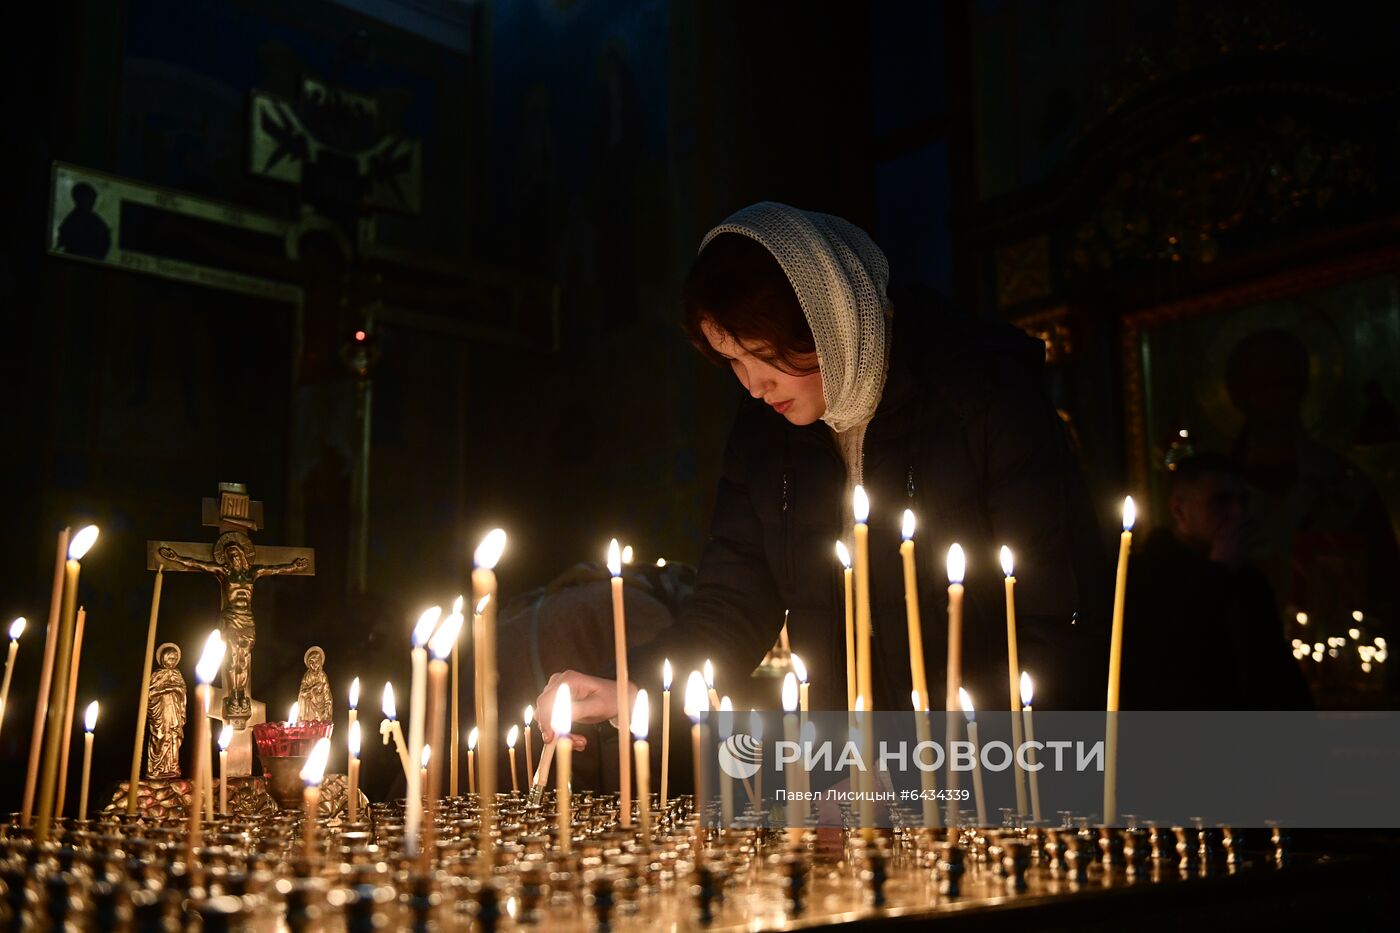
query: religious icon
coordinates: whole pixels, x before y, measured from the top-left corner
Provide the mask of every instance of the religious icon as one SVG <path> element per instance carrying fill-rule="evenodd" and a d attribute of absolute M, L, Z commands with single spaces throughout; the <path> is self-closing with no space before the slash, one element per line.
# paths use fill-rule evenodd
<path fill-rule="evenodd" d="M 179 756 L 186 721 L 187 701 L 186 683 L 178 667 L 182 654 L 180 647 L 173 643 L 163 643 L 156 652 L 158 667 L 151 677 L 147 713 L 148 730 L 147 763 L 147 775 L 153 779 L 176 778 L 180 775 Z"/>
<path fill-rule="evenodd" d="M 301 720 L 309 722 L 329 722 L 333 720 L 332 695 L 324 669 L 325 652 L 318 646 L 314 646 L 305 651 L 304 660 L 307 669 L 301 681 L 298 698 Z"/>
<path fill-rule="evenodd" d="M 224 674 L 224 718 L 239 729 L 244 728 L 251 713 L 249 686 L 252 651 L 255 639 L 255 625 L 252 607 L 253 584 L 264 576 L 301 573 L 309 567 L 308 558 L 298 557 L 285 564 L 256 565 L 254 545 L 245 533 L 228 530 L 217 539 L 212 549 L 213 561 L 207 561 L 182 555 L 168 545 L 158 548 L 159 558 L 184 568 L 213 574 L 221 586 L 221 626 L 223 638 L 229 646 L 229 661 Z"/>

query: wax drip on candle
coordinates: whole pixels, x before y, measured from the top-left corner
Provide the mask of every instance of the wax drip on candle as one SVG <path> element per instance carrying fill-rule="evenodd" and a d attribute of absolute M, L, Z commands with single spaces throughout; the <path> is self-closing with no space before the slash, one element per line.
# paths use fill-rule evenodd
<path fill-rule="evenodd" d="M 1034 692 L 1032 680 L 1028 672 L 1022 671 L 1020 677 L 1020 692 L 1021 702 L 1023 707 L 1031 707 Z"/>
<path fill-rule="evenodd" d="M 220 751 L 223 752 L 227 751 L 231 744 L 233 736 L 233 726 L 229 723 L 225 723 L 221 729 L 217 742 Z"/>
<path fill-rule="evenodd" d="M 12 641 L 18 641 L 27 626 L 27 620 L 22 616 L 15 619 L 11 624 L 9 628 L 9 636 Z"/>
<path fill-rule="evenodd" d="M 351 758 L 359 758 L 361 745 L 361 727 L 358 720 L 350 724 L 347 739 L 347 746 L 348 752 Z"/>
<path fill-rule="evenodd" d="M 636 740 L 643 741 L 647 739 L 649 731 L 649 701 L 646 689 L 639 689 L 636 700 L 633 706 L 630 722 L 631 732 Z"/>
<path fill-rule="evenodd" d="M 358 706 L 360 690 L 360 679 L 357 677 L 353 679 L 349 692 L 349 709 L 353 710 L 357 710 Z"/>
<path fill-rule="evenodd" d="M 84 723 L 85 731 L 89 733 L 94 733 L 99 711 L 99 705 L 98 701 L 92 701 L 86 708 L 84 718 Z"/>
<path fill-rule="evenodd" d="M 514 749 L 517 743 L 520 733 L 520 729 L 518 725 L 512 724 L 512 725 L 506 736 L 506 744 L 509 749 Z M 470 736 L 469 741 L 470 744 Z"/>
<path fill-rule="evenodd" d="M 319 785 L 322 781 L 330 750 L 330 740 L 327 736 L 317 740 L 300 773 L 302 781 L 309 786 Z"/>
<path fill-rule="evenodd" d="M 396 707 L 394 691 L 391 683 L 386 681 L 382 696 L 382 710 L 386 719 L 392 721 L 396 720 Z"/>

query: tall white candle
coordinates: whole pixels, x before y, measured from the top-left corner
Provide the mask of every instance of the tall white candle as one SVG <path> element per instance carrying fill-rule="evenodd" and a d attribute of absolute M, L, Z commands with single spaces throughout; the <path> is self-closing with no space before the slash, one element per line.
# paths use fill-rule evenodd
<path fill-rule="evenodd" d="M 1028 745 L 1035 742 L 1033 726 L 1033 683 L 1028 673 L 1023 671 L 1020 676 L 1020 689 L 1023 715 L 1025 727 L 1025 740 Z M 1041 819 L 1041 804 L 1038 783 L 1038 764 L 1034 747 L 1027 747 L 1027 758 L 1030 765 L 1029 774 L 1029 781 L 1033 819 L 1037 824 Z"/>
<path fill-rule="evenodd" d="M 1008 666 L 1009 708 L 1011 712 L 1013 747 L 1019 748 L 1022 741 L 1022 730 L 1019 717 L 1015 715 L 1018 709 L 1018 684 L 1019 662 L 1014 590 L 1016 581 L 1013 555 L 1009 547 L 1002 546 L 1000 550 L 1001 563 L 1004 573 L 1004 582 L 1008 652 Z M 1027 810 L 1026 775 L 1020 764 L 1019 757 L 1013 763 L 1015 790 L 1018 814 L 1025 814 Z"/>
<path fill-rule="evenodd" d="M 945 705 L 947 716 L 947 731 L 945 748 L 950 752 L 958 734 L 956 713 L 960 706 L 959 695 L 961 684 L 962 605 L 964 592 L 965 556 L 959 544 L 955 543 L 950 547 L 947 557 L 948 606 L 947 679 Z M 957 801 L 958 775 L 949 764 L 948 781 L 950 795 L 946 804 L 946 821 L 950 831 L 956 828 L 958 812 Z"/>
<path fill-rule="evenodd" d="M 669 768 L 671 691 L 673 671 L 670 659 L 664 659 L 662 670 L 662 722 L 661 779 L 659 797 L 660 812 L 664 815 L 667 809 Z"/>
<path fill-rule="evenodd" d="M 208 772 L 209 760 L 208 718 L 203 714 L 208 704 L 211 683 L 222 665 L 226 647 L 217 628 L 208 637 L 196 667 L 196 692 L 195 740 L 191 756 L 194 771 L 188 813 L 185 861 L 186 866 L 193 866 L 195 853 L 201 843 L 201 818 L 200 789 Z"/>
<path fill-rule="evenodd" d="M 98 716 L 99 706 L 98 701 L 92 701 L 86 709 L 84 720 L 85 730 L 84 743 L 84 755 L 81 778 L 78 817 L 83 821 L 87 820 L 91 764 L 95 728 Z"/>
<path fill-rule="evenodd" d="M 975 803 L 979 827 L 987 827 L 986 807 L 980 757 L 980 746 L 974 705 L 969 693 L 963 687 L 959 691 L 961 704 L 966 719 L 969 741 L 972 746 L 974 760 L 973 775 Z"/>
<path fill-rule="evenodd" d="M 709 791 L 705 779 L 707 770 L 703 750 L 703 738 L 704 718 L 709 709 L 708 691 L 702 674 L 692 670 L 688 677 L 683 702 L 683 709 L 692 722 L 692 739 L 695 797 L 695 817 L 692 840 L 692 850 L 697 858 L 703 850 L 705 812 L 709 801 Z"/>
<path fill-rule="evenodd" d="M 392 738 L 407 783 L 411 768 L 409 754 L 396 713 L 396 704 L 392 683 L 386 682 L 383 693 L 382 708 L 385 717 L 381 722 L 380 731 L 383 744 L 388 745 Z"/>
<path fill-rule="evenodd" d="M 617 539 L 612 539 L 609 546 L 607 562 L 610 576 L 614 630 L 617 721 L 620 738 L 618 745 L 619 791 L 619 814 L 621 826 L 625 829 L 632 826 L 631 756 L 626 738 L 630 735 L 629 682 L 623 584 L 621 573 L 622 564 Z"/>
<path fill-rule="evenodd" d="M 727 829 L 732 827 L 734 816 L 733 779 L 720 769 L 717 774 L 721 795 L 722 828 Z M 729 738 L 733 731 L 733 704 L 727 695 L 721 698 L 717 714 L 718 739 L 722 742 Z"/>
<path fill-rule="evenodd" d="M 783 766 L 786 797 L 785 815 L 789 845 L 793 848 L 801 847 L 803 833 L 803 808 L 797 797 L 801 794 L 802 782 L 799 774 L 800 766 L 796 768 L 789 762 Z M 794 745 L 800 741 L 800 728 L 798 715 L 799 697 L 798 685 L 795 675 L 790 671 L 783 677 L 782 693 L 784 740 Z"/>
<path fill-rule="evenodd" d="M 19 639 L 27 624 L 25 617 L 18 617 L 11 624 L 9 629 L 10 643 L 3 678 L 3 682 L 0 686 L 0 726 L 3 723 L 18 645 Z"/>
<path fill-rule="evenodd" d="M 572 741 L 572 702 L 569 686 L 565 683 L 558 688 L 550 719 L 550 725 L 555 737 L 553 745 L 558 762 L 556 796 L 556 819 L 559 850 L 565 854 L 572 851 L 571 771 Z"/>
<path fill-rule="evenodd" d="M 478 769 L 478 789 L 481 800 L 479 836 L 484 865 L 494 864 L 494 806 L 497 787 L 497 762 L 501 733 L 498 727 L 498 668 L 496 647 L 497 579 L 494 571 L 505 550 L 508 537 L 503 529 L 494 528 L 484 537 L 474 552 L 472 578 L 473 597 L 480 619 L 480 640 L 477 646 L 482 674 L 482 711 L 476 725 L 480 726 Z"/>
<path fill-rule="evenodd" d="M 412 634 L 409 745 L 410 763 L 422 760 L 424 746 L 427 687 L 427 644 L 441 617 L 441 607 L 433 606 L 421 614 Z M 415 857 L 419 852 L 423 802 L 422 769 L 410 766 L 408 773 L 404 837 L 406 853 Z"/>
<path fill-rule="evenodd" d="M 226 723 L 222 726 L 218 739 L 220 769 L 219 774 L 218 812 L 223 815 L 228 813 L 228 801 L 227 796 L 228 788 L 227 773 L 228 751 L 233 735 L 233 728 L 231 723 Z"/>
<path fill-rule="evenodd" d="M 1120 700 L 1122 647 L 1127 575 L 1133 528 L 1136 515 L 1135 504 L 1131 496 L 1126 496 L 1123 505 L 1123 525 L 1116 573 L 1111 635 L 1106 717 L 1106 742 L 1103 817 L 1105 825 L 1112 825 L 1116 818 L 1116 765 L 1118 730 L 1117 715 Z"/>
<path fill-rule="evenodd" d="M 641 836 L 643 845 L 650 845 L 651 839 L 650 776 L 650 763 L 648 738 L 649 730 L 649 713 L 650 709 L 646 689 L 640 689 L 629 721 L 634 741 Z"/>
<path fill-rule="evenodd" d="M 348 769 L 347 815 L 350 823 L 357 823 L 359 816 L 361 732 L 360 724 L 357 719 L 350 724 L 347 737 Z"/>

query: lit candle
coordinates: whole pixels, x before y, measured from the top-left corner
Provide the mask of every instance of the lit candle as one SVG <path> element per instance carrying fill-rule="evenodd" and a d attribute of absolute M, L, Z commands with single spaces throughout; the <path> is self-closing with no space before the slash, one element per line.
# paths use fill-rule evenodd
<path fill-rule="evenodd" d="M 36 842 L 46 842 L 49 836 L 50 822 L 53 817 L 67 698 L 69 674 L 71 669 L 77 606 L 77 589 L 80 571 L 80 563 L 98 536 L 97 526 L 89 525 L 73 536 L 64 570 L 61 606 L 58 617 L 58 633 L 55 645 L 54 668 L 47 701 L 49 709 L 46 715 L 42 770 L 34 836 Z M 44 703 L 42 693 L 35 702 Z"/>
<path fill-rule="evenodd" d="M 532 726 L 535 718 L 535 710 L 533 705 L 527 705 L 524 710 L 523 721 L 523 734 L 524 742 L 527 784 L 533 780 L 534 766 L 532 746 L 533 742 L 533 730 Z"/>
<path fill-rule="evenodd" d="M 703 675 L 697 671 L 692 671 L 688 677 L 683 702 L 683 710 L 692 722 L 692 736 L 695 796 L 695 824 L 693 829 L 692 850 L 697 861 L 703 848 L 704 814 L 708 801 L 708 793 L 704 779 L 706 770 L 703 750 L 703 716 L 709 709 L 708 691 Z M 795 704 L 796 690 L 794 683 L 793 696 Z"/>
<path fill-rule="evenodd" d="M 862 839 L 868 844 L 874 840 L 874 806 L 873 802 L 874 778 L 869 768 L 873 760 L 873 724 L 866 712 L 867 700 L 865 694 L 858 694 L 854 716 L 856 727 L 852 740 L 860 751 L 860 757 L 866 764 L 866 770 L 858 769 L 853 761 L 851 767 L 851 779 L 852 789 L 860 792 L 858 809 Z"/>
<path fill-rule="evenodd" d="M 850 713 L 848 719 L 849 742 L 855 745 L 864 760 L 866 752 L 863 736 L 865 698 L 858 694 L 854 706 Z M 863 825 L 866 821 L 866 817 L 870 812 L 861 798 L 866 790 L 865 776 L 853 757 L 849 767 L 848 783 L 852 792 L 858 793 L 858 804 L 854 810 L 859 813 Z M 873 838 L 873 831 L 869 831 L 862 825 L 862 839 Z"/>
<path fill-rule="evenodd" d="M 621 556 L 622 563 L 627 564 L 633 563 L 634 553 L 632 545 L 628 545 L 622 549 Z"/>
<path fill-rule="evenodd" d="M 671 689 L 673 674 L 672 664 L 668 659 L 664 659 L 662 670 L 662 725 L 661 776 L 659 802 L 660 812 L 663 816 L 667 812 L 669 765 Z"/>
<path fill-rule="evenodd" d="M 919 768 L 921 808 L 925 828 L 933 828 L 941 825 L 939 810 L 934 796 L 937 789 L 935 772 L 930 769 Z M 911 700 L 915 716 L 916 743 L 927 748 L 931 742 L 931 727 L 928 716 L 929 709 L 927 695 L 922 695 L 917 691 L 911 691 Z"/>
<path fill-rule="evenodd" d="M 163 567 L 156 570 L 148 621 L 147 639 L 143 666 L 139 678 L 140 684 L 135 735 L 128 786 L 127 813 L 131 816 L 136 815 L 138 807 L 138 793 L 142 754 L 146 732 L 151 670 L 154 658 L 156 633 L 163 579 Z"/>
<path fill-rule="evenodd" d="M 755 814 L 761 816 L 763 812 L 762 795 L 762 784 L 763 770 L 762 766 L 763 748 L 762 744 L 763 734 L 763 718 L 756 710 L 751 709 L 750 714 L 749 732 L 757 745 L 758 769 L 754 775 L 754 788 L 751 798 L 751 804 Z"/>
<path fill-rule="evenodd" d="M 359 815 L 360 776 L 361 728 L 357 719 L 349 724 L 347 741 L 348 759 L 348 819 L 350 823 L 357 823 Z"/>
<path fill-rule="evenodd" d="M 915 517 L 912 510 L 907 509 L 903 512 L 901 553 L 902 560 L 911 673 L 913 689 L 923 696 L 928 694 L 922 638 L 921 616 L 919 607 L 914 543 Z"/>
<path fill-rule="evenodd" d="M 640 688 L 629 721 L 634 741 L 634 749 L 641 830 L 643 845 L 651 845 L 651 821 L 650 798 L 649 745 L 647 739 L 649 731 L 649 704 L 647 691 Z"/>
<path fill-rule="evenodd" d="M 797 798 L 801 792 L 800 768 L 792 770 L 789 762 L 784 768 L 784 782 L 787 795 L 785 810 L 788 841 L 792 848 L 800 847 L 802 840 L 802 806 Z M 799 691 L 796 676 L 790 671 L 784 677 L 781 692 L 781 699 L 784 711 L 783 724 L 785 742 L 796 744 L 800 741 L 799 718 L 797 714 L 799 703 Z"/>
<path fill-rule="evenodd" d="M 1106 744 L 1103 815 L 1104 825 L 1112 825 L 1116 818 L 1116 785 L 1117 715 L 1120 698 L 1122 645 L 1127 574 L 1133 527 L 1136 515 L 1135 504 L 1131 496 L 1126 496 L 1123 505 L 1123 530 L 1121 534 L 1115 584 L 1115 594 L 1112 621 L 1106 717 Z"/>
<path fill-rule="evenodd" d="M 856 485 L 853 496 L 854 537 L 855 549 L 854 561 L 857 677 L 857 696 L 866 698 L 867 703 L 872 702 L 871 613 L 868 532 L 869 500 L 863 486 Z"/>
<path fill-rule="evenodd" d="M 409 750 L 410 762 L 417 764 L 424 756 L 427 685 L 427 644 L 441 617 L 441 607 L 433 606 L 421 614 L 412 634 Z M 419 855 L 422 818 L 423 768 L 409 766 L 407 774 L 407 794 L 405 814 L 405 852 L 411 857 Z"/>
<path fill-rule="evenodd" d="M 721 793 L 722 828 L 728 829 L 732 826 L 734 815 L 733 790 L 733 780 L 721 770 L 717 775 Z M 722 743 L 732 735 L 733 713 L 733 704 L 727 695 L 722 697 L 718 709 L 717 724 L 719 741 Z"/>
<path fill-rule="evenodd" d="M 0 686 L 0 725 L 2 725 L 6 708 L 18 646 L 19 639 L 27 625 L 25 617 L 19 617 L 14 620 L 9 628 L 10 643 L 3 678 L 3 682 Z"/>
<path fill-rule="evenodd" d="M 474 726 L 469 732 L 467 741 L 468 747 L 468 771 L 469 793 L 475 795 L 477 791 L 475 760 L 475 755 L 479 737 L 479 727 Z"/>
<path fill-rule="evenodd" d="M 846 679 L 848 711 L 853 711 L 857 689 L 857 667 L 854 623 L 853 586 L 850 554 L 844 543 L 838 540 L 835 544 L 835 550 L 842 569 L 844 604 L 844 628 L 846 652 Z"/>
<path fill-rule="evenodd" d="M 431 745 L 423 744 L 420 759 L 420 786 L 426 787 L 428 779 L 428 773 L 432 755 Z"/>
<path fill-rule="evenodd" d="M 447 686 L 449 671 L 449 659 L 465 619 L 461 612 L 454 612 L 439 626 L 429 642 L 431 658 L 429 665 L 430 701 L 428 720 L 432 747 L 442 749 L 456 744 L 455 738 L 449 743 L 445 733 L 448 710 Z M 444 758 L 451 757 L 440 754 L 434 759 L 425 758 L 427 784 L 426 811 L 420 860 L 420 868 L 425 871 L 429 870 L 435 847 L 436 812 L 443 788 Z"/>
<path fill-rule="evenodd" d="M 987 826 L 987 822 L 983 779 L 980 760 L 980 747 L 974 705 L 969 693 L 963 688 L 959 688 L 960 700 L 966 718 L 969 741 L 972 746 L 974 761 L 973 776 L 975 801 L 979 828 Z"/>
<path fill-rule="evenodd" d="M 93 701 L 87 706 L 84 717 L 85 733 L 84 739 L 85 743 L 81 780 L 78 816 L 81 821 L 87 821 L 91 763 L 95 728 L 98 716 L 99 706 L 98 701 Z"/>
<path fill-rule="evenodd" d="M 1041 808 L 1038 784 L 1038 764 L 1034 747 L 1030 744 L 1035 742 L 1033 727 L 1033 683 L 1028 673 L 1023 671 L 1020 676 L 1020 697 L 1022 705 L 1022 712 L 1025 723 L 1025 740 L 1027 744 L 1027 756 L 1030 766 L 1029 779 L 1033 819 L 1037 824 L 1041 819 Z"/>
<path fill-rule="evenodd" d="M 385 717 L 381 722 L 380 728 L 382 744 L 388 745 L 392 737 L 399 759 L 407 783 L 411 768 L 409 755 L 399 722 L 396 717 L 396 707 L 394 691 L 390 682 L 386 682 L 382 700 L 382 710 Z"/>
<path fill-rule="evenodd" d="M 195 704 L 198 711 L 195 717 L 195 740 L 191 757 L 194 776 L 188 809 L 188 820 L 185 862 L 188 871 L 193 868 L 195 851 L 199 847 L 201 838 L 201 819 L 200 790 L 209 765 L 209 734 L 208 717 L 202 714 L 209 704 L 210 684 L 222 665 L 226 647 L 217 628 L 208 637 L 195 669 L 196 677 Z"/>
<path fill-rule="evenodd" d="M 1020 748 L 1022 740 L 1022 730 L 1019 718 L 1015 714 L 1018 708 L 1018 679 L 1019 665 L 1014 592 L 1015 583 L 1013 555 L 1009 547 L 1001 546 L 1000 559 L 1004 574 L 1008 659 L 1009 708 L 1012 713 L 1011 719 L 1013 748 Z M 1027 813 L 1026 775 L 1017 756 L 1013 762 L 1015 791 L 1018 815 Z"/>
<path fill-rule="evenodd" d="M 572 851 L 572 823 L 570 789 L 572 742 L 572 702 L 569 688 L 566 682 L 558 688 L 551 714 L 551 729 L 556 737 L 553 746 L 559 762 L 557 770 L 556 811 L 559 850 L 564 854 Z"/>
<path fill-rule="evenodd" d="M 330 749 L 330 741 L 328 737 L 323 737 L 317 740 L 300 773 L 305 786 L 304 793 L 304 812 L 303 827 L 304 855 L 309 861 L 318 854 L 317 836 L 318 824 L 318 811 L 321 793 L 321 785 Z"/>
<path fill-rule="evenodd" d="M 476 646 L 482 673 L 482 710 L 476 724 L 480 727 L 478 769 L 478 788 L 481 800 L 479 837 L 481 850 L 486 857 L 480 864 L 491 866 L 494 858 L 494 806 L 497 784 L 498 743 L 501 739 L 497 711 L 497 693 L 498 675 L 495 624 L 497 609 L 497 580 L 494 570 L 505 549 L 507 537 L 503 529 L 497 528 L 487 534 L 474 553 L 474 567 L 472 575 L 473 597 L 481 619 L 480 639 Z"/>
<path fill-rule="evenodd" d="M 347 720 L 347 730 L 352 726 L 358 722 L 358 705 L 360 693 L 360 679 L 356 676 L 352 681 L 349 691 L 349 696 Z"/>
<path fill-rule="evenodd" d="M 231 743 L 233 735 L 233 728 L 231 723 L 225 723 L 222 727 L 218 738 L 219 756 L 219 784 L 218 813 L 223 814 L 228 814 L 227 787 L 227 775 L 228 749 Z"/>
<path fill-rule="evenodd" d="M 716 688 L 715 669 L 711 660 L 705 659 L 702 668 L 704 682 L 707 690 L 708 708 L 713 710 L 718 709 L 720 698 Z"/>
<path fill-rule="evenodd" d="M 70 543 L 70 529 L 65 527 L 58 534 L 49 616 L 38 687 L 36 694 L 33 726 L 21 810 L 21 827 L 28 828 L 31 823 L 47 721 L 48 705 L 61 611 L 62 598 L 67 577 L 67 556 Z"/>
<path fill-rule="evenodd" d="M 512 795 L 519 795 L 515 750 L 520 732 L 519 725 L 512 724 L 506 738 L 512 790 Z"/>
<path fill-rule="evenodd" d="M 215 805 L 213 789 L 213 765 L 211 753 L 208 747 L 208 728 L 206 728 L 206 744 L 200 753 L 204 759 L 202 782 L 200 786 L 201 801 L 207 821 L 213 822 Z M 209 719 L 210 707 L 212 700 L 212 691 L 204 698 L 203 714 L 205 718 Z"/>
<path fill-rule="evenodd" d="M 792 652 L 790 656 L 792 671 L 798 680 L 799 714 L 799 741 L 804 740 L 808 724 L 809 700 L 809 693 L 808 672 L 804 662 L 796 652 Z M 810 775 L 804 767 L 798 776 L 802 783 L 801 789 L 805 792 L 809 790 Z"/>
<path fill-rule="evenodd" d="M 609 544 L 607 564 L 610 574 L 614 630 L 617 721 L 620 738 L 618 745 L 619 789 L 619 813 L 621 825 L 625 830 L 632 825 L 631 756 L 627 748 L 626 736 L 630 735 L 629 683 L 623 585 L 618 541 L 613 538 Z"/>
<path fill-rule="evenodd" d="M 947 691 L 945 698 L 945 711 L 948 715 L 946 727 L 947 731 L 945 747 L 951 756 L 952 743 L 957 739 L 957 724 L 954 714 L 960 707 L 962 606 L 964 592 L 965 556 L 959 544 L 955 543 L 950 547 L 947 557 L 948 601 Z M 946 821 L 950 831 L 957 826 L 957 795 L 951 792 L 946 804 Z M 948 778 L 949 792 L 957 791 L 959 781 L 957 772 L 952 769 L 950 760 Z"/>
<path fill-rule="evenodd" d="M 79 605 L 76 615 L 72 655 L 67 692 L 64 707 L 64 727 L 58 775 L 58 783 L 54 813 L 56 817 L 61 817 L 65 808 L 73 725 L 76 711 L 76 696 L 86 615 L 85 609 Z"/>
<path fill-rule="evenodd" d="M 455 797 L 459 795 L 459 756 L 460 736 L 459 705 L 460 683 L 459 661 L 460 649 L 460 636 L 452 645 L 450 657 L 450 718 L 448 728 L 451 739 L 449 747 L 449 795 Z M 463 598 L 459 595 L 453 605 L 453 614 L 461 614 L 463 606 Z M 476 630 L 476 614 L 474 614 L 473 625 L 473 637 Z"/>

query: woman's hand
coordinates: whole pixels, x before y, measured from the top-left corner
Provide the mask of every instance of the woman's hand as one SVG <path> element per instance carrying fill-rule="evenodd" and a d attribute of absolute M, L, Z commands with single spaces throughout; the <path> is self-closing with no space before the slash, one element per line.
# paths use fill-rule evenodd
<path fill-rule="evenodd" d="M 536 718 L 545 742 L 555 739 L 550 723 L 554 702 L 559 688 L 563 683 L 569 686 L 572 705 L 572 722 L 580 724 L 593 724 L 617 719 L 617 681 L 582 674 L 576 671 L 569 670 L 553 674 L 536 701 Z M 586 744 L 584 737 L 574 734 L 573 741 L 576 750 L 582 750 Z M 629 683 L 629 703 L 634 702 L 639 688 Z"/>

